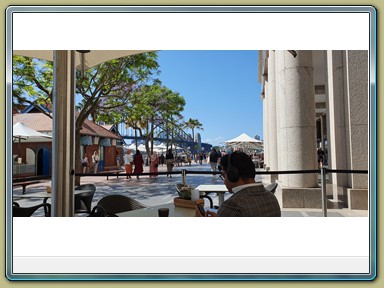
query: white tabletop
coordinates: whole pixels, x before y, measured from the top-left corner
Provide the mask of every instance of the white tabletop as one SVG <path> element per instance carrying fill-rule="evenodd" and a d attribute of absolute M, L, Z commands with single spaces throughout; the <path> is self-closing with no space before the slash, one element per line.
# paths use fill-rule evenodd
<path fill-rule="evenodd" d="M 172 203 L 167 203 L 169 204 L 164 204 L 150 207 L 136 210 L 119 213 L 116 214 L 117 216 L 122 217 L 158 217 L 158 209 L 161 208 L 169 208 L 169 217 L 194 217 L 195 215 L 195 209 L 176 206 Z"/>
<path fill-rule="evenodd" d="M 198 189 L 199 191 L 208 192 L 228 192 L 227 186 L 222 184 L 220 185 L 200 185 L 197 187 L 195 188 Z"/>
<path fill-rule="evenodd" d="M 227 186 L 222 184 L 220 185 L 200 185 L 195 189 L 199 189 L 197 190 L 207 193 L 217 193 L 219 201 L 219 207 L 224 201 L 224 193 L 228 192 Z"/>

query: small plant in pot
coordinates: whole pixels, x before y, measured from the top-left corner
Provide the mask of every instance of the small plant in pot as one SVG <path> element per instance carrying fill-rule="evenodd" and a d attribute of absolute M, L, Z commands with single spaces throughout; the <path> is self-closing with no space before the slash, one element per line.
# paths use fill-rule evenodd
<path fill-rule="evenodd" d="M 194 188 L 190 186 L 184 186 L 180 188 L 180 197 L 184 199 L 189 200 L 191 199 L 191 193 Z"/>

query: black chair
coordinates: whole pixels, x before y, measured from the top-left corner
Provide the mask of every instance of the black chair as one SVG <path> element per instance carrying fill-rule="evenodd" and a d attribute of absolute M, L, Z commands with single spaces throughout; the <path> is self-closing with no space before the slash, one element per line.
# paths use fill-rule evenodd
<path fill-rule="evenodd" d="M 118 213 L 146 208 L 148 207 L 145 205 L 133 199 L 123 195 L 107 195 L 99 200 L 97 204 L 97 206 L 101 206 L 105 211 L 106 212 L 106 216 L 110 217 L 117 216 L 116 214 Z"/>
<path fill-rule="evenodd" d="M 96 190 L 96 186 L 93 184 L 85 184 L 79 186 L 74 189 L 77 190 L 92 190 L 90 191 L 83 192 L 77 193 L 75 195 L 75 209 L 74 213 L 77 214 L 82 213 L 86 213 L 90 214 L 91 212 L 92 201 Z"/>
<path fill-rule="evenodd" d="M 107 213 L 103 207 L 98 205 L 96 205 L 91 211 L 91 213 L 86 217 L 107 217 Z"/>
<path fill-rule="evenodd" d="M 272 193 L 275 193 L 276 189 L 278 185 L 277 183 L 273 183 L 265 187 L 266 189 L 267 190 Z"/>
<path fill-rule="evenodd" d="M 205 193 L 201 191 L 200 192 L 200 198 L 202 199 L 206 199 L 208 200 L 210 204 L 210 208 L 214 208 L 213 203 L 213 201 L 211 197 L 210 197 Z M 176 185 L 176 189 L 180 198 L 181 196 L 182 198 L 181 189 L 184 185 L 179 183 L 177 184 Z"/>
<path fill-rule="evenodd" d="M 47 203 L 42 203 L 38 205 L 27 207 L 20 207 L 20 206 L 17 202 L 13 202 L 13 217 L 31 217 L 35 212 L 37 210 L 42 207 L 44 207 L 44 213 L 45 217 L 50 217 L 51 215 L 51 204 Z"/>

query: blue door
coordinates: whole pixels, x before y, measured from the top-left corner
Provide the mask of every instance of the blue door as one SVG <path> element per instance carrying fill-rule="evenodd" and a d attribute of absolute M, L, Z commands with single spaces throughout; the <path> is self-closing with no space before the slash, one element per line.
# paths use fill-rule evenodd
<path fill-rule="evenodd" d="M 50 175 L 50 170 L 51 154 L 50 150 L 46 148 L 43 148 L 43 165 L 42 174 L 45 175 Z"/>

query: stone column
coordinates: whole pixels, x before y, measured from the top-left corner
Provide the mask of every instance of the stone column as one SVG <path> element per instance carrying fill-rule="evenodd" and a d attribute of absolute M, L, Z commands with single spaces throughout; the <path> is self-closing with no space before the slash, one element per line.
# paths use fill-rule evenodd
<path fill-rule="evenodd" d="M 269 165 L 270 169 L 274 171 L 278 170 L 278 160 L 277 141 L 276 106 L 276 90 L 275 67 L 275 52 L 272 50 L 269 51 L 268 66 L 268 138 L 269 142 L 268 146 L 269 152 Z M 271 182 L 277 178 L 275 177 L 271 177 Z"/>
<path fill-rule="evenodd" d="M 367 170 L 368 168 L 368 115 L 368 51 L 346 51 L 346 68 L 347 73 L 346 77 L 347 91 L 347 97 L 349 113 L 348 126 L 348 145 L 350 148 L 350 169 L 355 170 Z M 368 189 L 368 180 L 367 175 L 359 174 L 351 174 L 350 177 L 349 186 L 355 189 Z"/>
<path fill-rule="evenodd" d="M 276 137 L 277 143 L 277 153 L 278 157 L 277 159 L 278 171 L 285 171 L 288 169 L 287 164 L 287 156 L 286 127 L 286 115 L 285 111 L 286 103 L 285 87 L 284 58 L 284 51 L 276 50 L 275 53 L 275 72 L 276 111 L 276 125 L 277 133 Z M 280 186 L 287 186 L 287 175 L 283 174 L 284 175 L 279 175 Z"/>
<path fill-rule="evenodd" d="M 287 161 L 286 165 L 289 170 L 308 170 L 317 169 L 316 142 L 315 97 L 313 75 L 313 68 L 312 51 L 297 51 L 297 56 L 295 57 L 288 52 L 284 52 L 284 59 L 285 93 L 286 99 L 285 106 L 287 153 Z M 288 177 L 288 183 L 284 183 L 289 187 L 294 187 L 305 188 L 318 187 L 318 178 L 317 174 L 290 174 Z"/>
<path fill-rule="evenodd" d="M 264 147 L 264 169 L 267 167 L 265 166 L 269 167 L 269 142 L 268 123 L 268 101 L 267 94 L 268 94 L 267 90 L 268 90 L 267 86 L 267 82 L 265 80 L 264 85 L 264 93 L 262 94 L 263 100 L 263 133 L 264 137 L 263 141 Z"/>
<path fill-rule="evenodd" d="M 327 51 L 327 59 L 326 64 L 328 77 L 326 94 L 328 102 L 327 108 L 328 134 L 328 167 L 331 169 L 348 169 L 347 160 L 348 150 L 346 139 L 346 125 L 347 113 L 345 104 L 346 102 L 344 83 L 344 56 L 345 52 L 341 51 Z M 342 196 L 344 194 L 342 190 L 338 191 L 338 186 L 343 187 L 347 187 L 347 175 L 343 173 L 334 173 L 330 175 L 331 182 L 334 184 L 333 192 L 333 198 L 337 201 L 339 197 L 338 195 Z"/>
<path fill-rule="evenodd" d="M 54 51 L 54 76 L 53 99 L 53 141 L 52 145 L 53 149 L 52 158 L 52 212 L 53 216 L 64 216 L 69 217 L 73 216 L 74 210 L 74 169 L 75 163 L 74 154 L 75 144 L 74 138 L 75 124 L 74 108 L 75 92 L 75 51 Z"/>

